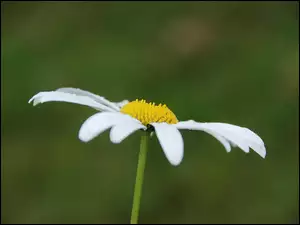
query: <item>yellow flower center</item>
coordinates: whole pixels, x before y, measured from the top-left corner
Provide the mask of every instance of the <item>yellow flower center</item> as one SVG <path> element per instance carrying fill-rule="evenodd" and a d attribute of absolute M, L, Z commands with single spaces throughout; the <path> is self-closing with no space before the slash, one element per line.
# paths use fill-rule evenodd
<path fill-rule="evenodd" d="M 158 122 L 165 122 L 171 124 L 176 124 L 178 121 L 174 113 L 165 105 L 155 105 L 155 103 L 148 103 L 144 100 L 140 100 L 136 99 L 135 101 L 130 102 L 123 106 L 120 110 L 121 113 L 127 114 L 135 118 L 141 122 L 142 124 L 146 126 L 151 123 Z"/>

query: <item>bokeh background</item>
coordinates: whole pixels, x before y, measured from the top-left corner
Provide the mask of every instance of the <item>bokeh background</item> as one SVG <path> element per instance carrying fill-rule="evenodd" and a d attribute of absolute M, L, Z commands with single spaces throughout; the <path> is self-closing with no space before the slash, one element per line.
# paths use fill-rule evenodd
<path fill-rule="evenodd" d="M 1 148 L 2 159 L 1 186 L 1 223 L 129 223 L 139 147 L 140 134 L 136 133 L 118 145 L 110 143 L 108 131 L 89 143 L 82 143 L 78 138 L 78 132 L 82 123 L 97 111 L 88 107 L 60 102 L 46 103 L 34 107 L 27 102 L 36 92 L 56 89 L 60 87 L 74 87 L 93 92 L 113 101 L 142 98 L 159 103 L 166 103 L 175 113 L 180 120 L 192 119 L 204 122 L 224 122 L 247 127 L 261 136 L 267 148 L 267 157 L 263 159 L 253 151 L 247 154 L 235 147 L 229 154 L 218 141 L 206 133 L 197 131 L 183 131 L 185 146 L 184 161 L 177 167 L 170 166 L 156 138 L 152 139 L 149 148 L 140 213 L 140 223 L 299 223 L 299 217 L 299 125 L 299 41 L 299 2 L 293 2 L 15 2 L 1 1 L 1 115 L 2 119 Z"/>

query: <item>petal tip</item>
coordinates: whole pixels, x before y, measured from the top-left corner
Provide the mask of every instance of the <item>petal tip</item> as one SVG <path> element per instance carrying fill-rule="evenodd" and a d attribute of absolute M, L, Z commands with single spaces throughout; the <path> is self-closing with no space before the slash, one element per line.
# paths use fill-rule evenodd
<path fill-rule="evenodd" d="M 36 95 L 34 95 L 34 96 L 30 98 L 28 102 L 30 104 L 33 100 L 33 104 L 36 100 Z"/>
<path fill-rule="evenodd" d="M 39 104 L 40 103 L 44 103 L 42 101 L 38 101 L 35 99 L 34 98 L 33 105 L 34 106 L 35 106 Z"/>
<path fill-rule="evenodd" d="M 266 151 L 264 147 L 263 153 L 262 151 L 259 155 L 264 159 L 265 159 L 266 155 Z"/>
<path fill-rule="evenodd" d="M 110 139 L 113 144 L 117 144 L 121 143 L 122 140 L 121 139 L 117 139 L 111 131 L 110 134 Z"/>
<path fill-rule="evenodd" d="M 91 140 L 90 135 L 88 135 L 86 131 L 82 129 L 79 130 L 78 138 L 83 142 L 89 142 Z"/>
<path fill-rule="evenodd" d="M 171 165 L 176 167 L 180 165 L 182 161 L 182 160 L 178 161 L 170 161 Z"/>
<path fill-rule="evenodd" d="M 266 149 L 264 145 L 260 145 L 262 146 L 259 146 L 255 148 L 252 149 L 263 158 L 267 157 L 266 156 Z"/>

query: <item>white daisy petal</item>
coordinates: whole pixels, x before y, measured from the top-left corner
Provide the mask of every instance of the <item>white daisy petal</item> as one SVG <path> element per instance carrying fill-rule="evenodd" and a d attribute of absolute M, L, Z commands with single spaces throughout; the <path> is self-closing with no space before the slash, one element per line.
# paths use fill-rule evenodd
<path fill-rule="evenodd" d="M 219 135 L 222 136 L 228 140 L 229 140 L 245 152 L 248 153 L 249 153 L 250 149 L 249 148 L 249 143 L 247 143 L 244 139 L 244 137 L 239 135 L 238 132 L 230 130 L 224 131 L 222 133 L 221 128 L 218 128 L 214 129 L 209 126 L 210 125 L 212 124 L 208 124 L 206 130 L 204 131 L 211 131 L 211 132 Z"/>
<path fill-rule="evenodd" d="M 242 127 L 230 124 L 222 123 L 206 123 L 206 126 L 208 126 L 212 129 L 217 130 L 215 131 L 220 132 L 221 136 L 224 132 L 224 135 L 222 136 L 226 136 L 226 134 L 230 134 L 230 136 L 234 136 L 246 145 L 253 149 L 256 152 L 262 157 L 265 158 L 266 153 L 266 149 L 265 148 L 264 143 L 260 137 L 252 131 L 247 128 Z M 233 140 L 233 142 L 237 144 L 239 147 L 239 143 Z"/>
<path fill-rule="evenodd" d="M 34 106 L 40 103 L 55 101 L 74 103 L 82 105 L 85 105 L 94 108 L 98 110 L 108 111 L 112 111 L 114 112 L 116 111 L 98 102 L 87 96 L 80 96 L 73 94 L 61 92 L 54 91 L 50 91 L 48 92 L 40 92 L 32 97 L 29 101 L 30 104 L 33 100 L 33 104 Z"/>
<path fill-rule="evenodd" d="M 174 125 L 179 129 L 183 129 L 200 130 L 204 131 L 210 134 L 214 134 L 213 136 L 217 135 L 223 137 L 229 141 L 234 143 L 239 147 L 245 152 L 247 153 L 249 152 L 249 148 L 247 144 L 237 136 L 231 132 L 226 132 L 221 133 L 217 132 L 218 128 L 217 130 L 209 128 L 206 124 L 212 124 L 210 123 L 202 123 L 196 122 L 192 120 L 188 120 L 190 121 L 183 121 L 176 124 Z"/>
<path fill-rule="evenodd" d="M 249 147 L 259 154 L 260 156 L 264 158 L 266 154 L 266 150 L 264 144 L 264 143 L 260 137 L 252 131 L 246 128 L 230 124 L 224 123 L 201 123 L 191 120 L 187 121 L 183 121 L 174 125 L 179 129 L 202 130 L 216 137 L 215 134 L 224 138 L 232 145 L 236 145 L 244 151 L 249 153 Z"/>
<path fill-rule="evenodd" d="M 64 87 L 65 88 L 60 88 L 55 91 L 61 92 L 73 94 L 80 96 L 86 96 L 91 98 L 97 102 L 101 104 L 103 104 L 117 111 L 119 111 L 119 106 L 114 103 L 109 101 L 103 97 L 92 93 L 84 90 L 82 90 L 78 88 Z"/>
<path fill-rule="evenodd" d="M 120 108 L 121 108 L 125 105 L 129 103 L 129 101 L 128 100 L 124 100 L 120 102 L 114 102 L 114 104 L 115 104 Z"/>
<path fill-rule="evenodd" d="M 95 114 L 87 119 L 82 125 L 79 131 L 79 139 L 84 142 L 87 142 L 91 140 L 106 130 L 117 124 L 121 123 L 128 120 L 128 118 L 126 115 L 116 112 L 101 112 Z"/>
<path fill-rule="evenodd" d="M 231 150 L 230 142 L 228 141 L 223 137 L 219 135 L 214 133 L 207 130 L 206 132 L 216 138 L 225 148 L 227 152 L 230 152 Z"/>
<path fill-rule="evenodd" d="M 172 165 L 176 166 L 180 164 L 183 158 L 184 152 L 184 144 L 183 139 L 179 131 L 173 124 L 161 123 L 154 123 L 150 124 L 153 125 L 155 129 L 156 134 L 164 152 L 167 158 Z"/>
<path fill-rule="evenodd" d="M 130 117 L 128 120 L 125 120 L 118 124 L 113 127 L 112 128 L 110 132 L 110 140 L 114 143 L 120 143 L 127 137 L 134 132 L 140 129 L 142 129 L 146 130 L 147 128 L 138 121 Z"/>

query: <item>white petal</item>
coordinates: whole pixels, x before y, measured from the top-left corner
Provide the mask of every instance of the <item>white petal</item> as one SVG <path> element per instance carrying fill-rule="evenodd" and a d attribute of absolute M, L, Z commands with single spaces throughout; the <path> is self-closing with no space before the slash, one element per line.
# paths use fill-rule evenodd
<path fill-rule="evenodd" d="M 114 143 L 120 143 L 127 137 L 134 132 L 140 129 L 142 129 L 146 130 L 147 128 L 138 121 L 133 119 L 134 118 L 129 117 L 129 119 L 123 121 L 119 124 L 118 124 L 113 127 L 112 128 L 110 132 L 110 140 Z"/>
<path fill-rule="evenodd" d="M 225 148 L 227 152 L 230 152 L 231 150 L 230 142 L 228 141 L 223 137 L 219 135 L 214 133 L 207 130 L 206 132 L 208 133 L 217 139 Z"/>
<path fill-rule="evenodd" d="M 183 158 L 184 152 L 184 146 L 183 139 L 178 129 L 173 125 L 165 123 L 154 123 L 150 124 L 153 125 L 155 129 L 156 134 L 164 152 L 167 158 L 172 165 L 176 166 L 180 164 Z"/>
<path fill-rule="evenodd" d="M 213 133 L 223 137 L 230 141 L 234 143 L 244 151 L 247 153 L 249 152 L 249 147 L 243 140 L 239 138 L 236 134 L 229 131 L 225 132 L 220 132 L 219 133 L 220 129 L 211 129 L 211 127 L 206 125 L 211 125 L 215 123 L 198 123 L 194 121 L 190 120 L 189 121 L 181 122 L 175 125 L 177 128 L 182 129 L 201 130 L 206 132 L 210 134 Z"/>
<path fill-rule="evenodd" d="M 235 136 L 243 142 L 249 147 L 253 149 L 256 152 L 262 157 L 265 158 L 266 153 L 266 149 L 265 148 L 264 143 L 260 137 L 252 131 L 247 128 L 241 127 L 235 125 L 223 123 L 206 123 L 211 129 L 218 130 L 216 131 L 222 134 L 223 133 L 225 134 L 222 136 L 226 136 L 227 133 L 230 133 L 231 136 Z M 233 142 L 237 144 L 239 147 L 239 143 L 233 140 Z"/>
<path fill-rule="evenodd" d="M 62 92 L 54 91 L 50 91 L 48 92 L 40 92 L 34 96 L 29 100 L 29 103 L 33 101 L 34 106 L 40 103 L 48 102 L 53 101 L 57 101 L 73 103 L 84 105 L 94 108 L 98 110 L 108 111 L 112 111 L 114 112 L 116 111 L 98 102 L 87 96 L 79 96 L 75 94 L 66 93 Z"/>
<path fill-rule="evenodd" d="M 230 124 L 224 123 L 202 123 L 196 122 L 192 120 L 180 122 L 174 125 L 179 129 L 201 130 L 206 132 L 216 137 L 215 135 L 221 136 L 227 140 L 230 144 L 235 145 L 242 149 L 242 150 L 249 153 L 249 147 L 259 154 L 261 157 L 265 158 L 266 152 L 265 148 L 264 143 L 260 137 L 252 131 L 246 128 Z"/>
<path fill-rule="evenodd" d="M 86 96 L 91 98 L 95 101 L 99 103 L 107 106 L 117 111 L 119 111 L 120 108 L 114 103 L 109 101 L 103 97 L 92 93 L 87 91 L 76 88 L 67 87 L 61 88 L 60 88 L 55 91 L 67 93 L 74 94 L 78 96 Z"/>
<path fill-rule="evenodd" d="M 115 104 L 120 108 L 121 108 L 125 105 L 129 103 L 129 101 L 128 100 L 124 100 L 120 102 L 114 102 L 114 104 Z"/>
<path fill-rule="evenodd" d="M 121 123 L 123 121 L 128 120 L 128 116 L 117 112 L 101 112 L 95 114 L 87 119 L 82 125 L 79 131 L 79 139 L 84 142 L 87 142 L 91 140 L 106 130 L 117 124 Z"/>

